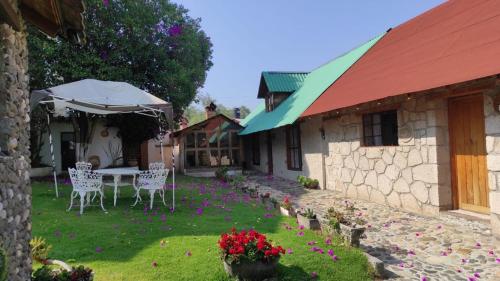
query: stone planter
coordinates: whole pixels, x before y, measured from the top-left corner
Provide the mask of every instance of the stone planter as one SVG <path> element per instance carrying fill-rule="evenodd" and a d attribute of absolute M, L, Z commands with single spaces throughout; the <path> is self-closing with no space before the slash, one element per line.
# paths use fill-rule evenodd
<path fill-rule="evenodd" d="M 357 226 L 354 227 L 343 224 L 339 224 L 339 228 L 341 229 L 337 230 L 342 237 L 352 246 L 355 247 L 359 247 L 360 245 L 360 240 L 361 236 L 365 233 L 366 228 Z"/>
<path fill-rule="evenodd" d="M 228 274 L 232 277 L 238 278 L 238 280 L 252 281 L 258 281 L 273 277 L 276 273 L 276 269 L 280 258 L 277 258 L 268 263 L 265 263 L 261 261 L 252 262 L 246 261 L 240 261 L 239 263 L 235 263 L 229 264 L 225 261 L 223 262 L 225 270 Z"/>
<path fill-rule="evenodd" d="M 284 208 L 280 206 L 280 213 L 285 216 L 295 217 L 297 216 L 295 211 L 292 209 L 289 210 Z"/>
<path fill-rule="evenodd" d="M 318 219 L 317 218 L 313 219 L 310 219 L 306 217 L 299 213 L 297 213 L 297 218 L 299 225 L 300 225 L 304 226 L 304 228 L 313 230 L 317 230 L 321 229 L 321 227 Z"/>

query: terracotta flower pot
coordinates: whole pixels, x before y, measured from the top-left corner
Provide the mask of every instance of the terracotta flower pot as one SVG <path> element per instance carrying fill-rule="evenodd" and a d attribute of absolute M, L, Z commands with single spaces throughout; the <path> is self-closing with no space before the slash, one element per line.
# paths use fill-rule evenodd
<path fill-rule="evenodd" d="M 225 261 L 223 262 L 225 270 L 231 277 L 235 277 L 239 280 L 257 281 L 264 280 L 268 278 L 273 277 L 276 273 L 276 269 L 279 261 L 279 257 L 266 263 L 261 261 L 249 262 L 251 261 L 241 261 L 238 263 L 234 263 L 230 264 Z"/>

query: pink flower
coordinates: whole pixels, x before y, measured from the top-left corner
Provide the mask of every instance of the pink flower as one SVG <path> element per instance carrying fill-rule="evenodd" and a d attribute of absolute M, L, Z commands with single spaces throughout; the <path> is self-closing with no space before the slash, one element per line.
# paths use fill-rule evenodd
<path fill-rule="evenodd" d="M 328 237 L 325 241 L 326 246 L 327 245 L 331 245 L 332 244 L 332 240 L 329 238 Z"/>
<path fill-rule="evenodd" d="M 481 243 L 477 242 L 475 245 L 476 248 L 481 248 Z"/>
<path fill-rule="evenodd" d="M 315 272 L 311 272 L 311 277 L 312 279 L 316 279 L 318 276 L 319 275 Z"/>
<path fill-rule="evenodd" d="M 189 250 L 187 251 L 186 251 L 185 255 L 189 257 L 193 255 L 192 254 Z"/>
<path fill-rule="evenodd" d="M 290 248 L 288 249 L 287 250 L 287 254 L 292 254 L 293 252 L 294 251 Z"/>
<path fill-rule="evenodd" d="M 329 249 L 327 253 L 329 253 L 327 254 L 332 257 L 336 254 L 334 254 L 334 250 L 333 249 Z"/>
<path fill-rule="evenodd" d="M 104 6 L 107 7 L 109 4 L 109 0 L 104 0 L 102 1 Z"/>
<path fill-rule="evenodd" d="M 417 236 L 415 237 L 420 237 L 422 234 L 419 232 L 418 231 L 415 235 Z"/>
<path fill-rule="evenodd" d="M 339 258 L 335 255 L 333 255 L 332 258 L 333 261 L 337 261 Z"/>
<path fill-rule="evenodd" d="M 500 258 L 496 258 L 495 262 L 496 260 L 496 263 L 500 263 Z"/>
<path fill-rule="evenodd" d="M 464 264 L 468 262 L 468 260 L 464 258 L 463 258 L 462 257 L 461 262 Z"/>
<path fill-rule="evenodd" d="M 478 280 L 474 277 L 468 277 L 468 281 L 476 281 Z"/>
<path fill-rule="evenodd" d="M 416 255 L 414 251 L 415 250 L 409 250 L 408 253 L 408 255 Z"/>
<path fill-rule="evenodd" d="M 100 253 L 104 250 L 100 247 L 96 247 L 95 251 L 96 253 Z"/>
<path fill-rule="evenodd" d="M 298 227 L 301 231 L 302 229 L 303 231 L 304 227 L 303 225 L 299 225 Z"/>
<path fill-rule="evenodd" d="M 152 267 L 157 267 L 158 265 L 156 261 L 153 261 L 152 263 Z"/>
<path fill-rule="evenodd" d="M 422 275 L 421 281 L 428 281 L 427 277 L 423 276 Z"/>
<path fill-rule="evenodd" d="M 441 254 L 441 256 L 448 256 L 448 253 L 444 251 L 442 251 Z"/>
<path fill-rule="evenodd" d="M 494 251 L 490 249 L 488 252 L 488 255 L 493 256 L 494 256 Z"/>
<path fill-rule="evenodd" d="M 316 244 L 316 241 L 311 241 L 306 244 L 310 246 Z"/>
<path fill-rule="evenodd" d="M 404 263 L 402 262 L 400 262 L 399 265 L 400 268 L 404 268 Z"/>
<path fill-rule="evenodd" d="M 300 231 L 302 232 L 298 232 L 297 235 L 298 236 L 304 236 L 304 232 Z"/>
<path fill-rule="evenodd" d="M 203 208 L 197 208 L 196 213 L 199 217 L 200 216 L 203 214 Z"/>
<path fill-rule="evenodd" d="M 373 225 L 369 224 L 368 223 L 367 228 L 372 228 L 372 226 Z"/>
<path fill-rule="evenodd" d="M 442 225 L 438 225 L 437 228 L 438 229 L 442 229 Z"/>
<path fill-rule="evenodd" d="M 479 278 L 480 278 L 480 274 L 477 272 L 475 272 L 474 275 L 474 277 Z"/>
<path fill-rule="evenodd" d="M 457 273 L 462 273 L 462 269 L 459 268 L 455 271 L 457 271 Z"/>

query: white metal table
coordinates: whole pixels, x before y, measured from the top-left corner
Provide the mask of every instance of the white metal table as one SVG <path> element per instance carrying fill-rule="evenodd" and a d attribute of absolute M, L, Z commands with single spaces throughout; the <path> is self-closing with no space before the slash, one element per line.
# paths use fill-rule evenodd
<path fill-rule="evenodd" d="M 136 167 L 125 167 L 123 168 L 117 168 L 99 169 L 94 171 L 96 172 L 105 175 L 109 175 L 113 176 L 114 180 L 114 206 L 116 207 L 117 196 L 118 192 L 118 188 L 121 178 L 121 176 L 128 175 L 133 176 L 135 182 L 135 176 L 140 173 L 140 170 Z M 134 182 L 132 185 L 134 186 Z"/>

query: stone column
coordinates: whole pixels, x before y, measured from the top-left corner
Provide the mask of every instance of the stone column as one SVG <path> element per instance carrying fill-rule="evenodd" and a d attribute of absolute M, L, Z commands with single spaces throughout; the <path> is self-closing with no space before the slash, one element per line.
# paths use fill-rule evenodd
<path fill-rule="evenodd" d="M 30 280 L 31 266 L 29 243 L 31 236 L 31 189 L 29 177 L 30 162 L 29 151 L 29 97 L 27 68 L 28 62 L 27 53 L 26 32 L 15 32 L 11 27 L 5 24 L 0 24 L 0 57 L 2 61 L 0 65 L 0 246 L 7 252 L 8 266 L 8 281 L 21 281 Z"/>
<path fill-rule="evenodd" d="M 485 120 L 486 147 L 487 153 L 488 184 L 489 188 L 489 200 L 490 206 L 492 231 L 494 235 L 500 238 L 500 113 L 494 107 L 493 99 L 498 95 L 500 95 L 500 86 L 495 89 L 485 94 L 484 104 Z"/>

